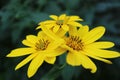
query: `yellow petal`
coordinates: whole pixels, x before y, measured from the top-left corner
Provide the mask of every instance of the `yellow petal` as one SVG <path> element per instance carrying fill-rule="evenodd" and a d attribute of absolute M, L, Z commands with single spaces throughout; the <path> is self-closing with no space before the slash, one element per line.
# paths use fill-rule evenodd
<path fill-rule="evenodd" d="M 70 16 L 69 21 L 83 21 L 83 19 L 82 19 L 78 16 Z"/>
<path fill-rule="evenodd" d="M 55 49 L 63 43 L 64 43 L 64 40 L 60 39 L 56 39 L 56 40 L 50 43 L 47 48 L 48 50 L 52 50 Z"/>
<path fill-rule="evenodd" d="M 31 62 L 29 66 L 27 74 L 29 78 L 33 76 L 37 71 L 40 66 L 41 66 L 43 62 L 45 57 L 44 56 L 44 55 L 40 53 L 40 54 L 35 57 Z"/>
<path fill-rule="evenodd" d="M 36 51 L 32 48 L 17 48 L 19 49 L 15 49 L 10 52 L 7 56 L 8 57 L 17 57 L 27 55 L 32 53 Z"/>
<path fill-rule="evenodd" d="M 41 26 L 37 26 L 39 27 L 35 29 L 38 29 L 43 27 L 47 27 L 49 29 L 53 27 L 56 23 L 56 21 L 51 20 L 47 20 L 43 22 L 42 21 L 39 25 Z"/>
<path fill-rule="evenodd" d="M 96 56 L 104 58 L 113 58 L 120 57 L 120 53 L 115 51 L 105 50 L 98 49 L 94 48 L 88 48 L 84 50 L 86 53 L 87 54 Z"/>
<path fill-rule="evenodd" d="M 32 54 L 26 58 L 16 66 L 15 70 L 19 69 L 20 68 L 26 64 L 34 58 L 38 53 L 34 53 Z"/>
<path fill-rule="evenodd" d="M 98 60 L 105 62 L 105 63 L 112 64 L 112 62 L 108 60 L 95 56 L 90 54 L 86 54 L 84 51 L 83 53 L 92 58 Z"/>
<path fill-rule="evenodd" d="M 40 22 L 37 24 L 40 25 L 44 23 L 44 21 Z"/>
<path fill-rule="evenodd" d="M 89 29 L 90 28 L 86 25 L 84 26 L 79 28 L 78 30 L 78 34 L 76 35 L 79 35 L 80 39 L 81 38 L 88 33 Z"/>
<path fill-rule="evenodd" d="M 100 26 L 101 27 L 97 27 L 93 29 L 87 34 L 83 37 L 83 39 L 86 45 L 87 44 L 91 43 L 97 40 L 102 37 L 105 32 L 105 28 Z"/>
<path fill-rule="evenodd" d="M 87 45 L 88 47 L 99 48 L 110 48 L 114 46 L 114 43 L 112 42 L 93 42 L 95 43 L 90 43 L 92 44 Z"/>
<path fill-rule="evenodd" d="M 65 25 L 62 26 L 63 30 L 68 31 L 69 30 L 69 26 Z"/>
<path fill-rule="evenodd" d="M 56 60 L 56 57 L 47 57 L 46 56 L 45 61 L 50 64 L 54 64 Z"/>
<path fill-rule="evenodd" d="M 77 34 L 77 28 L 74 26 L 70 26 L 69 24 L 69 35 L 72 36 L 74 35 L 75 37 Z"/>
<path fill-rule="evenodd" d="M 78 27 L 82 27 L 82 23 L 81 25 L 80 23 L 71 21 L 72 22 L 69 22 L 66 24 Z"/>
<path fill-rule="evenodd" d="M 42 27 L 43 32 L 52 39 L 54 40 L 59 39 L 60 39 L 60 38 L 47 28 L 46 27 Z"/>
<path fill-rule="evenodd" d="M 51 23 L 46 25 L 43 27 L 47 27 L 49 29 L 53 30 L 54 26 L 56 26 L 56 23 Z"/>
<path fill-rule="evenodd" d="M 63 14 L 59 16 L 59 20 L 64 20 L 66 16 L 66 14 Z"/>
<path fill-rule="evenodd" d="M 95 73 L 97 69 L 96 65 L 89 59 L 91 58 L 89 58 L 83 54 L 81 52 L 81 62 L 83 67 L 87 69 L 91 69 L 91 73 Z"/>
<path fill-rule="evenodd" d="M 53 27 L 53 32 L 55 33 L 59 30 L 60 26 L 56 25 Z"/>
<path fill-rule="evenodd" d="M 35 45 L 27 40 L 23 40 L 22 42 L 25 46 L 34 47 Z"/>
<path fill-rule="evenodd" d="M 37 36 L 32 35 L 28 35 L 27 37 L 26 35 L 26 40 L 27 40 L 32 43 L 35 44 L 37 44 L 35 43 L 39 41 L 38 40 Z"/>
<path fill-rule="evenodd" d="M 41 25 L 37 27 L 36 30 L 39 29 L 41 29 Z"/>
<path fill-rule="evenodd" d="M 54 15 L 50 15 L 49 17 L 55 20 L 59 19 L 58 18 L 58 16 Z"/>
<path fill-rule="evenodd" d="M 60 37 L 62 37 L 66 34 L 66 30 L 65 32 L 61 27 L 55 34 Z"/>
<path fill-rule="evenodd" d="M 66 59 L 68 64 L 74 66 L 80 66 L 81 64 L 80 56 L 81 57 L 80 55 L 73 52 L 74 53 L 70 52 L 67 54 L 67 55 Z"/>
<path fill-rule="evenodd" d="M 61 47 L 68 50 L 68 51 L 73 52 L 74 50 L 68 46 L 63 44 L 62 46 L 61 44 Z"/>
<path fill-rule="evenodd" d="M 37 35 L 38 37 L 37 36 L 38 40 L 44 39 L 47 40 L 49 38 L 43 31 L 39 31 Z"/>
<path fill-rule="evenodd" d="M 57 49 L 50 51 L 52 52 L 49 51 L 46 55 L 46 56 L 51 57 L 58 56 L 62 54 L 67 51 L 66 49 L 58 47 L 59 48 L 55 48 Z"/>

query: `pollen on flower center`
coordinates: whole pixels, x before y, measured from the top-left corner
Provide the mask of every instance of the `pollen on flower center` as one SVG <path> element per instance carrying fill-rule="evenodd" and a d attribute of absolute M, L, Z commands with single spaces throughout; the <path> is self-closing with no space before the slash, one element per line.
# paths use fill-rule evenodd
<path fill-rule="evenodd" d="M 49 44 L 50 43 L 49 40 L 40 39 L 39 42 L 37 42 L 35 46 L 36 48 L 36 50 L 45 50 Z"/>
<path fill-rule="evenodd" d="M 56 24 L 61 26 L 62 25 L 63 25 L 64 20 L 58 20 L 56 23 Z"/>
<path fill-rule="evenodd" d="M 76 51 L 82 50 L 84 46 L 81 39 L 80 40 L 78 36 L 71 36 L 67 38 L 67 42 L 66 45 L 67 45 L 72 48 L 74 49 L 72 50 L 78 50 Z"/>

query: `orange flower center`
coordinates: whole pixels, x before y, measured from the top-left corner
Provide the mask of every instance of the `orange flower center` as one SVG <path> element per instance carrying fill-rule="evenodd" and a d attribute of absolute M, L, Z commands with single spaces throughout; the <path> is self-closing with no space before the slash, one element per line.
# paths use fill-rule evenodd
<path fill-rule="evenodd" d="M 40 39 L 39 42 L 37 42 L 35 46 L 36 48 L 36 50 L 45 50 L 49 44 L 50 43 L 49 40 Z"/>
<path fill-rule="evenodd" d="M 76 51 L 83 50 L 84 45 L 83 44 L 82 40 L 78 38 L 80 37 L 77 36 L 71 36 L 67 38 L 67 40 L 66 45 L 67 45 L 73 49 L 74 50 L 78 50 Z"/>

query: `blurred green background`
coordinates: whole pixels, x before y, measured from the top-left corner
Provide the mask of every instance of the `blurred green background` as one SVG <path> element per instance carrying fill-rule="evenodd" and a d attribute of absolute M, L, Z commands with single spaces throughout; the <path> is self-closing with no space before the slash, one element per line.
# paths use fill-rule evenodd
<path fill-rule="evenodd" d="M 65 60 L 65 54 L 60 57 L 58 57 L 58 59 L 56 63 L 56 65 L 52 65 L 45 63 L 40 67 L 38 72 L 32 78 L 28 79 L 26 73 L 27 73 L 27 69 L 29 64 L 26 65 L 20 69 L 16 71 L 14 69 L 17 64 L 23 59 L 26 57 L 12 58 L 6 58 L 5 56 L 13 49 L 23 46 L 21 42 L 25 37 L 26 35 L 31 34 L 35 34 L 39 31 L 34 30 L 38 25 L 39 22 L 44 20 L 49 19 L 49 15 L 53 14 L 58 15 L 65 13 L 68 15 L 77 15 L 84 19 L 84 23 L 83 21 L 82 24 L 89 24 L 91 29 L 99 25 L 102 25 L 106 27 L 106 31 L 105 35 L 100 39 L 102 40 L 115 42 L 115 47 L 111 50 L 115 50 L 120 52 L 120 0 L 0 0 L 0 80 L 120 80 L 120 58 L 113 59 L 109 59 L 114 63 L 111 65 L 92 59 L 94 61 L 98 68 L 97 72 L 95 74 L 91 74 L 90 71 L 83 68 L 81 66 L 77 67 L 72 67 L 68 65 L 64 67 L 64 66 L 61 65 L 64 64 Z"/>

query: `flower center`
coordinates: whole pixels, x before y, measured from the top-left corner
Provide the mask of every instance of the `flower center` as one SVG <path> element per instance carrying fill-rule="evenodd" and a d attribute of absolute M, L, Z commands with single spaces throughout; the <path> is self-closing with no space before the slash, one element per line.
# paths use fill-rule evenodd
<path fill-rule="evenodd" d="M 83 50 L 84 45 L 83 44 L 81 38 L 80 40 L 78 36 L 71 36 L 67 38 L 67 43 L 65 44 L 72 48 L 74 49 L 72 50 L 78 50 L 76 51 Z"/>
<path fill-rule="evenodd" d="M 65 20 L 59 20 L 55 23 L 58 25 L 62 26 L 64 21 Z"/>
<path fill-rule="evenodd" d="M 37 42 L 35 46 L 36 48 L 36 50 L 45 50 L 49 44 L 50 43 L 49 40 L 40 39 L 39 42 Z"/>

